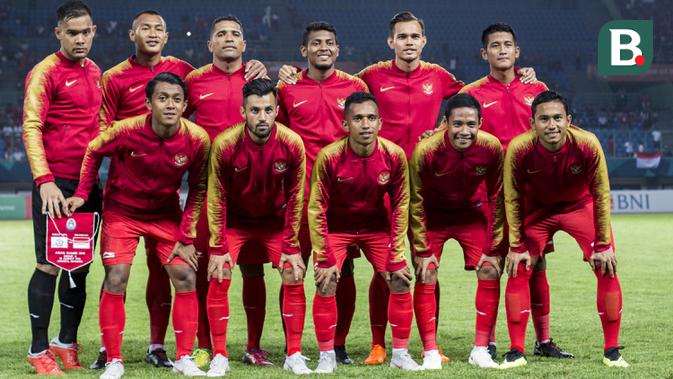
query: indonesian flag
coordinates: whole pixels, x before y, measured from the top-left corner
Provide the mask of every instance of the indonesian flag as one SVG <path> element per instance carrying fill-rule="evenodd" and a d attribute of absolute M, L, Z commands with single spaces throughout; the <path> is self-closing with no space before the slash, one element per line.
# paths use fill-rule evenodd
<path fill-rule="evenodd" d="M 658 168 L 661 158 L 661 152 L 636 152 L 636 167 L 641 169 Z"/>

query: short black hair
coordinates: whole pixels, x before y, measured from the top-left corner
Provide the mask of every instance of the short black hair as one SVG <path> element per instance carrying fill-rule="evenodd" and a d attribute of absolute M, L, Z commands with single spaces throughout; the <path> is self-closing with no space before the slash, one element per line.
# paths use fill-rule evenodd
<path fill-rule="evenodd" d="M 447 101 L 446 108 L 444 114 L 447 120 L 450 116 L 453 110 L 459 108 L 471 108 L 476 109 L 478 114 L 478 118 L 481 119 L 482 115 L 482 111 L 479 102 L 472 95 L 464 93 L 460 93 L 453 96 Z"/>
<path fill-rule="evenodd" d="M 241 21 L 236 16 L 232 15 L 228 15 L 224 16 L 218 17 L 212 21 L 209 33 L 209 38 L 212 38 L 213 34 L 215 31 L 215 26 L 219 23 L 225 21 L 229 21 L 234 22 L 240 26 L 242 33 L 243 31 L 243 26 Z"/>
<path fill-rule="evenodd" d="M 182 88 L 184 98 L 187 99 L 187 89 L 185 84 L 182 78 L 175 74 L 168 72 L 163 72 L 156 75 L 153 79 L 149 81 L 146 87 L 145 93 L 147 98 L 150 99 L 154 92 L 156 85 L 161 82 L 178 85 Z"/>
<path fill-rule="evenodd" d="M 161 17 L 163 21 L 163 19 L 162 15 L 157 11 L 152 9 L 145 9 L 135 14 L 132 21 L 132 26 L 133 28 L 133 23 L 141 16 L 146 14 L 149 15 L 153 15 Z M 165 24 L 165 19 L 164 22 Z"/>
<path fill-rule="evenodd" d="M 323 21 L 316 21 L 308 24 L 305 28 L 302 39 L 302 46 L 306 47 L 308 44 L 308 40 L 310 33 L 317 31 L 326 31 L 330 32 L 334 34 L 335 41 L 338 45 L 337 37 L 337 33 L 335 27 L 331 24 L 327 22 Z"/>
<path fill-rule="evenodd" d="M 270 93 L 277 99 L 277 91 L 276 86 L 272 80 L 259 78 L 260 79 L 255 79 L 248 82 L 244 85 L 242 90 L 243 94 L 243 98 L 244 104 L 248 96 L 255 95 L 261 97 Z"/>
<path fill-rule="evenodd" d="M 539 104 L 556 101 L 561 102 L 564 108 L 566 115 L 569 115 L 568 107 L 569 109 L 567 99 L 562 96 L 556 92 L 552 91 L 546 91 L 537 95 L 533 101 L 531 107 L 532 111 L 532 115 L 534 118 Z"/>
<path fill-rule="evenodd" d="M 492 34 L 499 32 L 504 32 L 509 33 L 512 35 L 515 45 L 517 41 L 516 35 L 512 27 L 505 23 L 500 22 L 490 25 L 485 29 L 483 30 L 481 38 L 482 44 L 485 49 L 488 43 L 488 37 Z"/>
<path fill-rule="evenodd" d="M 92 13 L 90 9 L 87 4 L 82 1 L 76 0 L 78 1 L 70 1 L 66 2 L 59 6 L 56 12 L 57 14 L 57 21 L 60 23 L 68 20 L 74 18 L 76 18 L 88 15 L 90 17 L 92 17 Z"/>
<path fill-rule="evenodd" d="M 403 11 L 393 16 L 389 23 L 389 37 L 394 37 L 395 24 L 403 22 L 416 21 L 420 24 L 422 33 L 422 35 L 425 35 L 425 25 L 423 20 L 415 16 L 412 12 L 408 11 Z"/>
<path fill-rule="evenodd" d="M 370 101 L 375 103 L 378 109 L 379 107 L 375 97 L 371 93 L 358 91 L 353 93 L 346 98 L 344 108 L 344 115 L 347 115 L 350 107 L 353 104 L 361 104 Z"/>

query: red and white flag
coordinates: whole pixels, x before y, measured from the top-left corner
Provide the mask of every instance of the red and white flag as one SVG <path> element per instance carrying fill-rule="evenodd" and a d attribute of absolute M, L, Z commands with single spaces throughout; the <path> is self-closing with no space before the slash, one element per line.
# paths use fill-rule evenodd
<path fill-rule="evenodd" d="M 661 152 L 636 152 L 636 167 L 644 169 L 654 168 L 658 168 L 661 158 Z"/>

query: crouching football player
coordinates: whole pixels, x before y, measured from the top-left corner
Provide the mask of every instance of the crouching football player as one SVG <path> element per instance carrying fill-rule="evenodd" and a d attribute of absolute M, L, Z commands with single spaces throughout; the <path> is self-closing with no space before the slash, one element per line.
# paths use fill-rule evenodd
<path fill-rule="evenodd" d="M 480 105 L 473 96 L 465 94 L 457 94 L 448 101 L 445 114 L 447 121 L 447 129 L 420 142 L 415 148 L 410 162 L 411 192 L 410 221 L 417 278 L 414 293 L 414 305 L 418 327 L 424 347 L 424 369 L 441 369 L 441 359 L 436 342 L 435 303 L 434 299 L 438 264 L 445 242 L 452 238 L 458 241 L 463 251 L 466 270 L 476 270 L 478 284 L 475 298 L 476 312 L 476 329 L 474 347 L 470 355 L 469 363 L 483 368 L 497 368 L 487 349 L 490 333 L 496 321 L 500 291 L 500 258 L 497 254 L 497 247 L 502 238 L 503 208 L 501 192 L 503 156 L 501 144 L 493 135 L 479 130 L 482 122 Z M 489 199 L 487 203 L 482 203 L 483 198 Z"/>
<path fill-rule="evenodd" d="M 208 219 L 210 227 L 208 278 L 210 282 L 207 298 L 207 308 L 213 345 L 213 356 L 207 376 L 223 376 L 229 368 L 226 341 L 227 326 L 230 313 L 228 295 L 231 279 L 231 272 L 244 246 L 254 243 L 263 246 L 263 249 L 250 249 L 245 253 L 254 253 L 259 256 L 246 258 L 247 262 L 261 264 L 269 261 L 280 270 L 283 285 L 282 314 L 285 327 L 287 353 L 284 368 L 298 374 L 311 374 L 301 353 L 301 339 L 303 331 L 306 305 L 303 280 L 305 273 L 305 266 L 300 253 L 298 234 L 302 213 L 305 189 L 305 151 L 300 136 L 275 121 L 278 111 L 275 85 L 268 79 L 256 79 L 244 85 L 242 113 L 246 121 L 225 130 L 214 141 L 209 163 L 208 194 Z"/>
<path fill-rule="evenodd" d="M 101 379 L 120 378 L 124 372 L 121 350 L 125 321 L 124 297 L 136 248 L 140 237 L 144 238 L 161 259 L 174 287 L 173 322 L 177 352 L 173 370 L 188 376 L 206 375 L 192 361 L 190 355 L 194 344 L 197 327 L 198 304 L 195 289 L 197 255 L 192 243 L 195 236 L 195 228 L 206 191 L 206 165 L 210 144 L 207 133 L 197 125 L 181 117 L 186 105 L 186 90 L 182 79 L 171 73 L 160 73 L 147 84 L 145 103 L 152 113 L 116 122 L 89 144 L 80 175 L 80 183 L 75 195 L 67 200 L 68 212 L 72 212 L 83 204 L 96 180 L 103 157 L 111 157 L 110 170 L 103 201 L 105 212 L 103 220 L 101 243 L 102 260 L 105 267 L 105 276 L 99 310 L 99 319 L 103 343 L 107 351 L 107 365 Z M 189 174 L 189 190 L 184 213 L 180 209 L 178 193 L 185 173 Z"/>
<path fill-rule="evenodd" d="M 616 270 L 617 266 L 610 222 L 610 190 L 606 161 L 599 142 L 595 135 L 572 125 L 566 100 L 556 92 L 547 91 L 538 95 L 532 103 L 532 130 L 514 138 L 508 148 L 504 165 L 504 189 L 507 220 L 510 226 L 510 249 L 505 266 L 509 276 L 506 291 L 506 308 L 511 347 L 500 367 L 509 368 L 527 364 L 524 354 L 525 333 L 531 305 L 529 287 L 530 269 L 540 257 L 547 243 L 557 231 L 565 231 L 577 241 L 597 280 L 597 306 L 604 333 L 604 362 L 607 366 L 628 367 L 627 363 L 621 356 L 618 340 L 622 309 L 622 293 Z"/>
<path fill-rule="evenodd" d="M 390 289 L 388 316 L 392 327 L 393 341 L 393 354 L 390 366 L 412 371 L 421 369 L 419 365 L 410 358 L 407 348 L 413 314 L 412 297 L 410 291 L 411 274 L 404 256 L 404 242 L 408 221 L 409 192 L 408 187 L 408 168 L 404 151 L 398 146 L 378 136 L 381 125 L 377 103 L 373 95 L 356 91 L 345 100 L 343 128 L 349 135 L 323 148 L 318 155 L 312 172 L 310 198 L 308 208 L 309 225 L 315 265 L 315 278 L 317 289 L 313 304 L 313 315 L 320 356 L 316 373 L 333 373 L 336 368 L 336 357 L 334 349 L 335 327 L 337 320 L 337 306 L 335 295 L 341 267 L 348 255 L 347 249 L 350 244 L 357 244 L 378 273 L 384 276 Z M 391 213 L 389 220 L 385 204 L 387 194 L 389 198 Z"/>

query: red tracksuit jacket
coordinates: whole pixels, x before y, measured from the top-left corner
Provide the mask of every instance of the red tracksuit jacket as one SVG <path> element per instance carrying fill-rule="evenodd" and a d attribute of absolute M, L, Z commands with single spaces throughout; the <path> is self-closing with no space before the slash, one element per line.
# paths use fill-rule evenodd
<path fill-rule="evenodd" d="M 379 104 L 381 117 L 383 124 L 380 135 L 402 147 L 409 158 L 419 137 L 427 130 L 435 129 L 443 99 L 451 97 L 463 88 L 464 84 L 440 66 L 422 61 L 417 69 L 408 73 L 401 70 L 396 66 L 394 60 L 390 60 L 371 65 L 357 74 L 367 85 Z"/>
<path fill-rule="evenodd" d="M 54 177 L 78 179 L 82 162 L 88 143 L 97 136 L 99 131 L 96 122 L 96 115 L 101 104 L 100 76 L 101 72 L 98 66 L 87 57 L 82 64 L 68 59 L 59 52 L 48 56 L 32 68 L 25 79 L 25 94 L 23 110 L 23 140 L 33 177 L 37 185 L 54 181 Z"/>
<path fill-rule="evenodd" d="M 347 136 L 323 148 L 317 158 L 311 177 L 311 188 L 308 209 L 308 219 L 312 245 L 320 267 L 331 267 L 336 261 L 328 242 L 330 232 L 361 233 L 388 231 L 390 235 L 390 254 L 387 266 L 389 271 L 397 271 L 406 265 L 404 242 L 408 225 L 409 199 L 409 182 L 407 161 L 403 149 L 391 142 L 378 136 L 374 153 L 368 157 L 359 157 L 349 146 Z M 386 193 L 389 197 L 391 213 L 390 219 L 385 205 Z"/>
<path fill-rule="evenodd" d="M 534 130 L 525 133 L 514 138 L 506 154 L 504 169 L 504 183 L 506 214 L 509 225 L 510 246 L 513 252 L 526 252 L 524 228 L 526 217 L 536 211 L 543 209 L 559 213 L 567 213 L 581 208 L 588 203 L 593 203 L 595 236 L 594 247 L 595 251 L 603 251 L 609 248 L 611 243 L 610 222 L 610 192 L 607 166 L 603 151 L 595 134 L 570 125 L 565 145 L 559 151 L 552 153 L 545 149 L 539 142 Z"/>
<path fill-rule="evenodd" d="M 126 60 L 105 72 L 102 79 L 103 95 L 103 105 L 100 109 L 99 118 L 99 124 L 102 131 L 116 121 L 150 113 L 145 104 L 145 88 L 148 82 L 158 74 L 164 72 L 173 73 L 183 78 L 194 69 L 190 64 L 177 58 L 169 56 L 163 57 L 157 65 L 150 67 L 141 65 L 136 62 L 133 55 Z"/>
<path fill-rule="evenodd" d="M 455 211 L 482 206 L 482 198 L 488 199 L 488 204 L 484 204 L 489 211 L 488 224 L 488 239 L 483 252 L 488 254 L 495 249 L 502 240 L 504 213 L 502 198 L 503 151 L 501 145 L 496 138 L 487 132 L 479 131 L 476 139 L 466 151 L 460 153 L 451 144 L 446 130 L 418 143 L 410 160 L 410 189 L 411 193 L 410 212 L 410 224 L 413 235 L 414 251 L 420 256 L 431 256 L 431 249 L 426 233 L 429 226 L 440 225 L 455 216 Z"/>
<path fill-rule="evenodd" d="M 142 219 L 153 219 L 180 213 L 179 198 L 179 191 L 184 173 L 189 173 L 189 191 L 180 227 L 180 235 L 175 238 L 185 244 L 191 244 L 196 234 L 195 228 L 205 196 L 206 187 L 207 162 L 210 146 L 210 141 L 206 132 L 200 127 L 186 119 L 182 118 L 179 130 L 171 137 L 161 138 L 152 130 L 151 115 L 142 115 L 116 122 L 89 144 L 80 175 L 80 183 L 74 195 L 86 200 L 91 188 L 96 181 L 103 157 L 111 157 L 110 170 L 104 193 L 104 209 L 115 211 L 133 218 Z"/>
<path fill-rule="evenodd" d="M 262 147 L 254 143 L 248 134 L 245 123 L 239 123 L 228 129 L 215 139 L 210 155 L 208 187 L 208 216 L 211 236 L 209 254 L 222 255 L 228 252 L 226 233 L 226 227 L 251 228 L 274 225 L 283 228 L 283 240 L 282 251 L 286 254 L 298 254 L 300 250 L 298 236 L 303 207 L 306 175 L 304 147 L 300 137 L 283 125 L 277 123 L 268 141 Z"/>

